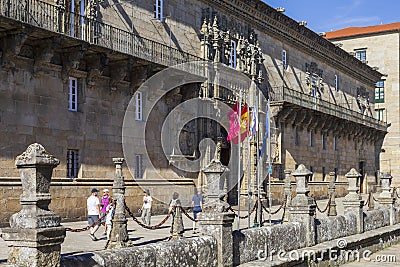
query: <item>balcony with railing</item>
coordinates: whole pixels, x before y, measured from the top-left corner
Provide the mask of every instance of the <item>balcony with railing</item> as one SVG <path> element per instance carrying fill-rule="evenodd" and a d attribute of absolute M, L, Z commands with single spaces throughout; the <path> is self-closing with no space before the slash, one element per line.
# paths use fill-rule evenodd
<path fill-rule="evenodd" d="M 67 11 L 61 6 L 37 0 L 0 0 L 0 16 L 14 20 L 66 36 L 84 41 L 88 43 L 126 54 L 158 64 L 165 66 L 171 66 L 182 63 L 201 60 L 201 58 L 169 46 L 140 36 L 134 33 L 122 30 L 107 24 Z"/>
<path fill-rule="evenodd" d="M 289 103 L 295 105 L 308 109 L 317 111 L 326 114 L 357 123 L 365 126 L 383 131 L 387 131 L 387 126 L 386 122 L 380 121 L 372 117 L 365 115 L 361 113 L 333 103 L 323 100 L 317 98 L 307 94 L 285 87 L 280 86 L 272 88 L 270 95 L 272 101 L 284 101 Z"/>

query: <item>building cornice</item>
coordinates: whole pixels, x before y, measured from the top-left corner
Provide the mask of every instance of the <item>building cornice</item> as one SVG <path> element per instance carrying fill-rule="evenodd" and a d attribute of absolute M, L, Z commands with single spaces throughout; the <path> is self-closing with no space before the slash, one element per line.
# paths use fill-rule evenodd
<path fill-rule="evenodd" d="M 373 32 L 356 34 L 340 36 L 332 38 L 325 38 L 328 40 L 332 42 L 343 40 L 353 39 L 358 38 L 362 38 L 375 36 L 393 34 L 400 34 L 400 29 L 396 29 L 392 30 L 382 31 L 377 32 Z"/>
<path fill-rule="evenodd" d="M 284 42 L 288 42 L 293 45 L 303 50 L 307 53 L 318 58 L 336 68 L 358 79 L 367 84 L 372 84 L 381 79 L 382 74 L 356 59 L 345 51 L 306 27 L 299 25 L 299 23 L 264 3 L 258 0 L 201 0 L 211 6 L 214 6 L 226 11 L 226 14 L 231 14 L 241 19 L 260 31 L 265 32 Z"/>

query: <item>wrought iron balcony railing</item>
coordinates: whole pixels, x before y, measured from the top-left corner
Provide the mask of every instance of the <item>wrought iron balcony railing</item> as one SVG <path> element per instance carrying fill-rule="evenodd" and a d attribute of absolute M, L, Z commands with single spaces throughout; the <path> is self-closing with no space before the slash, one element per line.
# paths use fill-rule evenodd
<path fill-rule="evenodd" d="M 130 55 L 165 66 L 171 66 L 182 63 L 202 60 L 201 58 L 161 43 L 145 38 L 133 33 L 119 29 L 110 25 L 67 11 L 61 6 L 56 5 L 41 1 L 35 0 L 0 0 L 0 15 L 12 19 L 47 30 L 84 41 L 99 46 Z"/>
<path fill-rule="evenodd" d="M 364 115 L 361 113 L 333 103 L 328 102 L 289 88 L 280 86 L 272 88 L 271 93 L 271 101 L 286 101 L 293 104 L 309 109 L 314 110 L 333 116 L 337 117 L 383 131 L 387 131 L 387 124 L 372 117 Z"/>

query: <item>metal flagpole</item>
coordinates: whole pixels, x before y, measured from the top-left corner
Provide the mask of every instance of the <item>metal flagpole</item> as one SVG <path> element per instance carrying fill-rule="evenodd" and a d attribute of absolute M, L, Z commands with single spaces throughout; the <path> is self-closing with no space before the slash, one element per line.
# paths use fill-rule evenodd
<path fill-rule="evenodd" d="M 250 194 L 251 190 L 250 184 L 251 176 L 251 166 L 250 147 L 250 139 L 251 137 L 249 132 L 249 135 L 247 139 L 247 147 L 248 153 L 247 151 L 248 162 L 247 179 L 248 187 L 247 185 L 248 201 L 248 224 L 248 228 L 250 228 L 250 216 L 251 202 L 250 204 L 251 198 Z M 250 122 L 250 110 L 248 105 L 248 114 L 247 121 L 248 123 L 247 126 L 249 130 Z M 249 98 L 250 98 L 250 94 L 248 94 L 248 97 Z M 249 104 L 250 102 L 250 101 L 248 98 L 248 102 Z"/>
<path fill-rule="evenodd" d="M 271 172 L 272 168 L 271 167 L 271 130 L 270 132 L 271 127 L 269 115 L 270 114 L 266 114 L 267 117 L 269 121 L 268 122 L 269 127 L 268 128 L 269 133 L 268 134 L 268 203 L 269 209 L 271 212 L 271 205 L 272 207 L 271 198 Z M 270 95 L 268 95 L 268 101 L 267 103 L 268 107 L 267 112 L 269 113 L 270 111 Z M 269 214 L 269 224 L 271 224 L 271 213 L 270 211 Z"/>
<path fill-rule="evenodd" d="M 259 227 L 261 227 L 262 221 L 261 223 L 262 218 L 260 217 L 262 217 L 261 213 L 262 213 L 261 199 L 260 194 L 261 193 L 260 186 L 260 177 L 259 164 L 260 160 L 259 155 L 259 128 L 259 92 L 256 92 L 256 111 L 257 121 L 256 142 L 256 174 L 257 194 L 257 215 L 256 219 Z"/>
<path fill-rule="evenodd" d="M 240 145 L 241 147 L 240 132 L 241 114 L 241 107 L 242 93 L 242 89 L 240 89 L 239 96 L 238 115 L 239 130 L 237 138 L 238 138 L 238 179 L 237 183 L 238 197 L 238 214 L 239 216 L 237 217 L 238 221 L 237 227 L 238 225 L 238 230 L 240 230 L 240 188 L 240 175 L 241 161 L 240 157 L 241 153 Z"/>

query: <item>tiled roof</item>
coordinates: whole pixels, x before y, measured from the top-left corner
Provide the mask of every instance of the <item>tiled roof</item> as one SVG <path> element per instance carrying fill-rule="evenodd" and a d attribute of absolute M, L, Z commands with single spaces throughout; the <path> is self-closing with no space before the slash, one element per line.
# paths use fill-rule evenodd
<path fill-rule="evenodd" d="M 326 38 L 328 39 L 332 39 L 344 37 L 360 35 L 365 34 L 376 33 L 389 31 L 396 30 L 400 30 L 400 22 L 396 22 L 396 23 L 377 25 L 373 26 L 361 27 L 352 27 L 341 29 L 336 31 L 326 32 Z"/>

